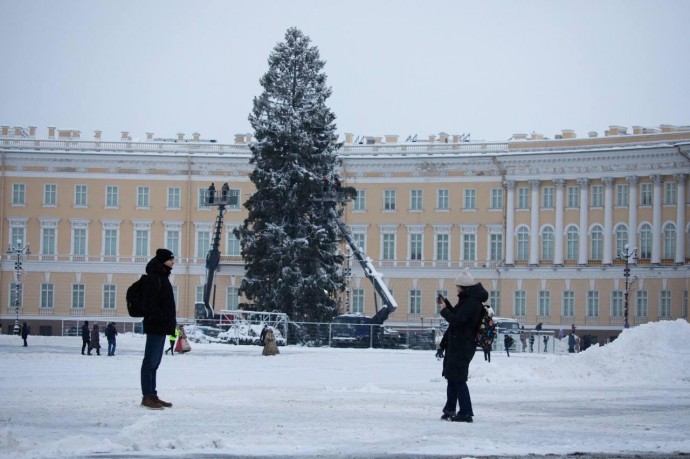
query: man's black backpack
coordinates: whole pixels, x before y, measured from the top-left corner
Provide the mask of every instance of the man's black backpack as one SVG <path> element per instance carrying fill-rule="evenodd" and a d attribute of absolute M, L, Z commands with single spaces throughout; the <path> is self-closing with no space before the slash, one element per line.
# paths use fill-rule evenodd
<path fill-rule="evenodd" d="M 148 276 L 144 274 L 127 289 L 126 296 L 127 309 L 130 316 L 133 317 L 144 317 L 144 301 L 143 297 L 144 291 L 144 285 Z"/>

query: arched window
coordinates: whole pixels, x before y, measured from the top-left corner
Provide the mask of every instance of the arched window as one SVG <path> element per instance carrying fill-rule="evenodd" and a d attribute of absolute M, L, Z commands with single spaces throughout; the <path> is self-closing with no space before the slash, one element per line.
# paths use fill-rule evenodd
<path fill-rule="evenodd" d="M 640 235 L 639 254 L 639 258 L 644 259 L 650 259 L 652 250 L 652 229 L 650 224 L 646 223 L 640 226 Z"/>
<path fill-rule="evenodd" d="M 542 232 L 542 242 L 541 246 L 542 250 L 542 254 L 541 259 L 546 260 L 553 260 L 554 244 L 554 230 L 550 227 L 546 227 Z"/>
<path fill-rule="evenodd" d="M 603 257 L 603 231 L 602 226 L 596 225 L 592 228 L 591 235 L 591 254 L 590 258 L 593 260 L 601 260 Z"/>
<path fill-rule="evenodd" d="M 523 226 L 518 229 L 517 234 L 517 249 L 516 260 L 524 261 L 528 260 L 529 254 L 529 232 L 527 228 Z"/>
<path fill-rule="evenodd" d="M 578 256 L 579 246 L 579 232 L 576 226 L 571 226 L 567 228 L 566 237 L 566 260 L 577 260 Z"/>
<path fill-rule="evenodd" d="M 620 224 L 615 228 L 616 242 L 616 254 L 623 252 L 625 244 L 628 244 L 628 233 L 627 228 L 624 224 Z"/>
<path fill-rule="evenodd" d="M 663 258 L 670 259 L 675 258 L 676 238 L 676 228 L 675 224 L 671 223 L 667 223 L 664 227 L 663 232 Z"/>

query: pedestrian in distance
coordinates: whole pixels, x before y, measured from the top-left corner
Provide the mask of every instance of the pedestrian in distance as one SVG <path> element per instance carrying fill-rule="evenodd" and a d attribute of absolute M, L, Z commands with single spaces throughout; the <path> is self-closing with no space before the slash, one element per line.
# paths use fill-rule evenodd
<path fill-rule="evenodd" d="M 268 328 L 265 334 L 264 340 L 265 342 L 263 350 L 261 355 L 268 356 L 276 355 L 280 353 L 276 343 L 276 339 L 273 330 L 270 328 Z"/>
<path fill-rule="evenodd" d="M 116 337 L 118 333 L 116 326 L 114 322 L 110 322 L 105 329 L 105 334 L 108 344 L 108 356 L 114 356 L 116 347 Z"/>
<path fill-rule="evenodd" d="M 85 321 L 81 328 L 82 346 L 81 353 L 83 356 L 89 345 L 91 336 L 88 321 Z"/>
<path fill-rule="evenodd" d="M 23 346 L 26 347 L 28 346 L 27 341 L 27 339 L 30 333 L 30 328 L 27 323 L 28 322 L 23 322 L 21 329 L 21 337 L 23 340 Z"/>
<path fill-rule="evenodd" d="M 265 337 L 268 330 L 268 325 L 264 324 L 263 328 L 260 334 L 259 341 L 261 346 L 264 346 L 265 344 Z"/>
<path fill-rule="evenodd" d="M 510 349 L 513 344 L 514 341 L 510 335 L 506 334 L 504 337 L 504 346 L 508 357 L 510 357 L 510 352 L 509 354 Z"/>
<path fill-rule="evenodd" d="M 156 374 L 161 362 L 165 345 L 166 335 L 174 334 L 176 327 L 176 309 L 173 288 L 169 279 L 175 260 L 173 253 L 167 249 L 159 248 L 155 256 L 148 263 L 146 267 L 146 278 L 143 295 L 144 316 L 143 321 L 143 331 L 146 336 L 146 341 L 141 368 L 141 386 L 142 396 L 141 407 L 157 410 L 172 407 L 172 403 L 160 399 L 157 394 Z"/>
<path fill-rule="evenodd" d="M 544 352 L 547 352 L 547 349 L 549 338 L 548 336 L 544 336 L 543 340 L 544 344 Z"/>
<path fill-rule="evenodd" d="M 169 351 L 173 357 L 174 353 L 174 348 L 177 340 L 180 334 L 180 327 L 178 327 L 173 334 L 169 335 L 169 342 L 170 348 L 166 349 L 165 353 L 166 355 Z"/>
<path fill-rule="evenodd" d="M 534 344 L 535 340 L 535 337 L 532 333 L 529 338 L 530 349 L 530 353 L 534 352 L 533 351 Z"/>
<path fill-rule="evenodd" d="M 568 337 L 568 352 L 570 353 L 574 353 L 575 351 L 575 345 L 576 341 L 575 338 L 574 333 L 571 332 Z"/>
<path fill-rule="evenodd" d="M 94 324 L 91 331 L 90 340 L 88 351 L 88 355 L 91 355 L 91 351 L 96 348 L 96 354 L 100 357 L 100 334 L 98 325 Z"/>
<path fill-rule="evenodd" d="M 453 308 L 447 298 L 441 296 L 437 297 L 438 304 L 442 307 L 440 314 L 448 322 L 447 339 L 442 375 L 447 379 L 447 398 L 441 419 L 456 422 L 473 422 L 473 410 L 470 393 L 467 383 L 470 362 L 474 356 L 476 349 L 476 333 L 479 327 L 484 312 L 483 303 L 487 301 L 489 295 L 481 283 L 476 282 L 467 268 L 456 277 L 455 282 L 458 294 L 458 302 Z M 456 414 L 456 405 L 459 409 Z"/>

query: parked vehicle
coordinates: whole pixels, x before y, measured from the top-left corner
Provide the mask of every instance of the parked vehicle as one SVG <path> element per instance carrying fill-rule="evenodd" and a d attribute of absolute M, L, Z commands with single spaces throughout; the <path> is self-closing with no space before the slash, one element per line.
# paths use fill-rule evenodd
<path fill-rule="evenodd" d="M 522 345 L 520 338 L 520 326 L 518 321 L 512 318 L 498 317 L 494 317 L 493 319 L 496 326 L 496 338 L 493 343 L 492 350 L 498 350 L 500 351 L 505 350 L 504 345 L 504 338 L 506 334 L 511 336 L 513 339 L 513 344 L 510 349 L 517 352 L 523 352 Z"/>
<path fill-rule="evenodd" d="M 372 319 L 356 312 L 356 314 L 345 314 L 334 318 L 331 327 L 331 345 L 335 347 L 339 346 L 346 347 L 399 347 L 401 339 L 398 331 L 375 323 Z"/>

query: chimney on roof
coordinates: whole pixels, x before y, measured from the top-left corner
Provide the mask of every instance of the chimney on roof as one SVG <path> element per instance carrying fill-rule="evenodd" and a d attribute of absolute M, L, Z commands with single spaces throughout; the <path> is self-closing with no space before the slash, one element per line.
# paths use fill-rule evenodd
<path fill-rule="evenodd" d="M 512 135 L 512 140 L 527 140 L 527 134 L 523 133 L 516 133 Z"/>
<path fill-rule="evenodd" d="M 544 135 L 539 133 L 533 132 L 532 133 L 530 139 L 531 140 L 542 140 L 544 139 Z"/>
<path fill-rule="evenodd" d="M 240 144 L 244 143 L 245 134 L 235 134 L 235 142 L 236 144 Z"/>
<path fill-rule="evenodd" d="M 588 133 L 588 137 L 590 138 L 594 138 L 598 137 L 598 133 L 595 131 L 589 131 Z"/>
<path fill-rule="evenodd" d="M 37 127 L 35 126 L 29 126 L 29 135 L 31 138 L 35 138 L 36 132 Z"/>
<path fill-rule="evenodd" d="M 245 140 L 247 144 L 251 143 L 252 137 L 252 135 L 248 133 L 246 134 L 245 135 Z"/>
<path fill-rule="evenodd" d="M 181 132 L 178 132 L 177 135 L 177 141 L 184 141 L 184 138 L 185 134 Z"/>
<path fill-rule="evenodd" d="M 612 126 L 609 126 L 609 130 L 605 131 L 605 136 L 610 136 L 627 135 L 627 127 L 618 126 L 614 125 L 610 125 Z"/>
<path fill-rule="evenodd" d="M 644 130 L 642 126 L 632 126 L 633 131 L 633 135 L 638 135 L 643 134 L 643 130 Z"/>
<path fill-rule="evenodd" d="M 22 137 L 23 129 L 22 127 L 15 127 L 14 130 L 14 136 L 17 137 Z"/>
<path fill-rule="evenodd" d="M 94 133 L 94 139 L 97 140 L 101 140 L 102 133 L 103 132 L 99 130 L 95 130 Z"/>
<path fill-rule="evenodd" d="M 55 136 L 56 127 L 48 127 L 48 137 L 54 140 Z"/>
<path fill-rule="evenodd" d="M 433 144 L 434 142 L 435 144 L 436 136 L 437 135 L 430 135 L 428 136 L 429 142 L 429 143 Z"/>
<path fill-rule="evenodd" d="M 353 144 L 354 134 L 350 133 L 345 133 L 344 135 L 346 144 Z"/>
<path fill-rule="evenodd" d="M 121 131 L 121 141 L 129 141 L 130 139 L 129 135 L 129 131 Z"/>
<path fill-rule="evenodd" d="M 192 134 L 193 136 L 193 141 L 198 142 L 200 141 L 200 133 L 196 132 Z"/>
<path fill-rule="evenodd" d="M 395 144 L 398 142 L 399 136 L 397 135 L 385 135 L 385 140 L 386 144 Z"/>
<path fill-rule="evenodd" d="M 440 133 L 439 134 L 439 142 L 442 143 L 448 143 L 448 140 L 449 136 L 447 133 L 443 132 L 442 132 Z"/>
<path fill-rule="evenodd" d="M 663 125 L 660 125 L 661 131 L 662 133 L 671 132 L 676 132 L 678 131 L 678 127 L 674 125 L 665 124 L 661 124 Z"/>
<path fill-rule="evenodd" d="M 562 139 L 573 139 L 577 137 L 575 131 L 570 129 L 562 129 L 562 135 L 561 133 Z"/>
<path fill-rule="evenodd" d="M 150 132 L 146 132 L 146 140 L 150 142 L 151 141 L 153 140 L 154 133 Z"/>

